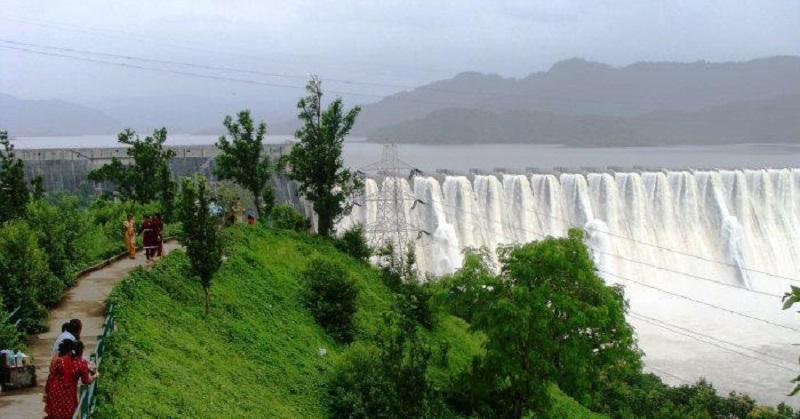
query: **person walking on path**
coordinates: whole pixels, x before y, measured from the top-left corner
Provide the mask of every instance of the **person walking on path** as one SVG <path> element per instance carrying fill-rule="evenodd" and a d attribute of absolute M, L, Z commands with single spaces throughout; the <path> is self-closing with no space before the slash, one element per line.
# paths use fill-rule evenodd
<path fill-rule="evenodd" d="M 142 228 L 143 246 L 145 250 L 146 260 L 151 261 L 156 252 L 158 246 L 156 237 L 156 230 L 154 221 L 150 214 L 147 214 L 142 224 Z"/>
<path fill-rule="evenodd" d="M 61 342 L 65 340 L 79 341 L 82 329 L 82 320 L 73 318 L 62 326 L 62 332 L 57 338 L 53 346 L 51 353 L 51 355 L 55 355 L 58 353 Z"/>
<path fill-rule="evenodd" d="M 129 259 L 135 259 L 136 255 L 136 228 L 134 218 L 132 214 L 128 214 L 126 220 L 123 225 L 123 230 L 124 242 L 127 248 L 128 254 Z"/>
<path fill-rule="evenodd" d="M 156 233 L 156 246 L 155 255 L 160 258 L 163 253 L 163 228 L 164 224 L 160 213 L 156 213 L 154 217 L 154 225 Z"/>
<path fill-rule="evenodd" d="M 85 384 L 90 384 L 96 375 L 90 372 L 88 364 L 82 357 L 83 347 L 82 342 L 66 339 L 59 344 L 58 356 L 51 363 L 44 395 L 45 410 L 48 419 L 68 419 L 72 417 L 78 405 L 77 393 L 79 380 Z"/>

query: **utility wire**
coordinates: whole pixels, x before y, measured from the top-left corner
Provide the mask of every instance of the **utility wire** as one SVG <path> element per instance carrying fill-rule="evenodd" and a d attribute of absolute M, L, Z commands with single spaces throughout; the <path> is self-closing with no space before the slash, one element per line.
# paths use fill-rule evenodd
<path fill-rule="evenodd" d="M 667 326 L 634 315 L 631 317 L 652 325 L 672 332 L 693 339 L 738 355 L 762 362 L 764 363 L 787 371 L 794 372 L 796 369 L 791 368 L 741 352 L 732 349 L 714 342 L 705 340 L 697 336 L 687 333 L 685 333 Z M 700 334 L 697 335 L 706 336 Z"/>
<path fill-rule="evenodd" d="M 722 344 L 729 345 L 736 348 L 752 352 L 756 354 L 764 356 L 780 362 L 786 362 L 784 363 L 795 364 L 793 362 L 771 354 L 746 347 L 736 343 L 717 338 L 701 332 L 688 328 L 683 327 L 672 323 L 661 320 L 635 312 L 631 311 L 628 313 L 642 320 L 647 320 L 661 324 L 691 334 L 695 334 Z"/>
<path fill-rule="evenodd" d="M 757 321 L 777 327 L 796 332 L 800 332 L 800 329 L 795 328 L 777 323 L 768 320 L 753 316 L 710 303 L 667 290 L 640 282 L 629 278 L 623 277 L 601 269 L 597 269 L 597 271 L 617 278 L 626 281 L 648 288 L 692 302 L 710 307 L 722 311 L 742 317 Z"/>

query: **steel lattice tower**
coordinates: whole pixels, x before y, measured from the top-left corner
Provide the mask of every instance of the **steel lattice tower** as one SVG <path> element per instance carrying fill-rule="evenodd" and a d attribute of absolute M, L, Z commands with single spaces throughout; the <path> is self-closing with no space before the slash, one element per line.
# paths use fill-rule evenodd
<path fill-rule="evenodd" d="M 412 179 L 414 175 L 422 172 L 400 161 L 396 144 L 388 143 L 383 145 L 382 157 L 379 163 L 365 167 L 361 170 L 375 170 L 376 181 L 382 180 L 377 193 L 363 197 L 366 205 L 374 201 L 376 208 L 376 217 L 374 222 L 366 225 L 366 232 L 370 246 L 374 249 L 381 249 L 390 244 L 394 251 L 395 260 L 403 260 L 412 242 L 422 231 L 407 220 L 407 211 L 413 208 L 419 203 L 425 203 L 403 189 L 403 185 L 406 178 Z"/>

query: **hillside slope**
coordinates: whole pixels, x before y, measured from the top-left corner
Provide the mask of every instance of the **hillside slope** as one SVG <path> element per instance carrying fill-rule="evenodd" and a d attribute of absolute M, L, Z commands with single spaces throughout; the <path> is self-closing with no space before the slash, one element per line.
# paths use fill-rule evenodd
<path fill-rule="evenodd" d="M 59 100 L 24 100 L 5 94 L 0 94 L 0 129 L 8 131 L 11 136 L 40 136 L 109 134 L 121 131 L 125 126 L 120 122 L 98 110 L 91 108 Z"/>
<path fill-rule="evenodd" d="M 307 235 L 241 226 L 226 230 L 228 259 L 211 286 L 211 316 L 203 317 L 203 294 L 199 284 L 184 278 L 189 260 L 181 253 L 170 255 L 149 272 L 138 270 L 116 288 L 110 299 L 115 305 L 118 330 L 111 341 L 105 360 L 106 372 L 99 383 L 100 396 L 98 417 L 270 417 L 274 418 L 327 417 L 327 381 L 333 366 L 347 348 L 332 341 L 316 323 L 300 301 L 301 284 L 298 280 L 300 272 L 316 257 L 338 261 L 345 266 L 360 288 L 357 339 L 370 339 L 382 324 L 382 314 L 390 309 L 392 295 L 380 280 L 378 271 L 335 250 L 328 242 Z M 447 368 L 431 371 L 431 377 L 445 377 L 466 367 L 480 348 L 479 339 L 467 332 L 465 322 L 452 317 L 442 317 L 436 329 L 424 336 L 431 342 L 447 341 L 451 347 Z M 555 392 L 556 411 L 590 413 L 570 399 Z M 319 356 L 320 347 L 327 350 L 327 355 Z"/>
<path fill-rule="evenodd" d="M 523 143 L 534 144 L 560 144 L 574 146 L 623 146 L 697 144 L 796 143 L 800 134 L 800 95 L 788 95 L 766 100 L 735 102 L 696 112 L 674 111 L 656 111 L 633 117 L 598 115 L 570 115 L 523 110 L 498 112 L 474 109 L 446 109 L 435 111 L 422 118 L 400 123 L 377 130 L 369 138 L 374 141 L 388 142 L 434 144 Z"/>
<path fill-rule="evenodd" d="M 554 64 L 548 71 L 534 73 L 522 79 L 506 78 L 492 74 L 462 73 L 448 80 L 442 80 L 388 97 L 375 104 L 366 105 L 354 129 L 354 135 L 370 135 L 385 127 L 422 118 L 438 110 L 457 108 L 496 112 L 520 111 L 547 112 L 568 116 L 591 115 L 632 117 L 660 110 L 695 112 L 733 102 L 771 99 L 779 96 L 800 94 L 800 57 L 785 56 L 757 59 L 744 62 L 711 63 L 703 61 L 690 63 L 668 62 L 640 62 L 617 68 L 605 64 L 578 59 L 565 60 Z"/>

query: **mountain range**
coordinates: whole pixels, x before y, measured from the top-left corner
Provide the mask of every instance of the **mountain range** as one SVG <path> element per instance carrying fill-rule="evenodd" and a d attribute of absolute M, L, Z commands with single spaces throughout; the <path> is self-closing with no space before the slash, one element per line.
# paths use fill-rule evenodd
<path fill-rule="evenodd" d="M 668 144 L 796 143 L 800 134 L 800 57 L 780 56 L 740 62 L 714 63 L 641 62 L 619 67 L 575 58 L 558 62 L 546 71 L 533 73 L 523 78 L 508 78 L 497 75 L 468 72 L 389 96 L 375 103 L 365 104 L 351 135 L 367 137 L 372 141 L 441 144 L 510 143 L 538 143 L 586 146 Z M 268 120 L 270 134 L 291 134 L 297 126 L 292 99 L 281 96 L 265 99 L 254 98 L 166 97 L 116 99 L 76 104 L 56 100 L 31 102 L 0 94 L 0 127 L 17 136 L 111 134 L 129 126 L 141 131 L 167 125 L 170 132 L 221 134 L 223 116 L 239 109 L 250 108 L 256 118 Z"/>

